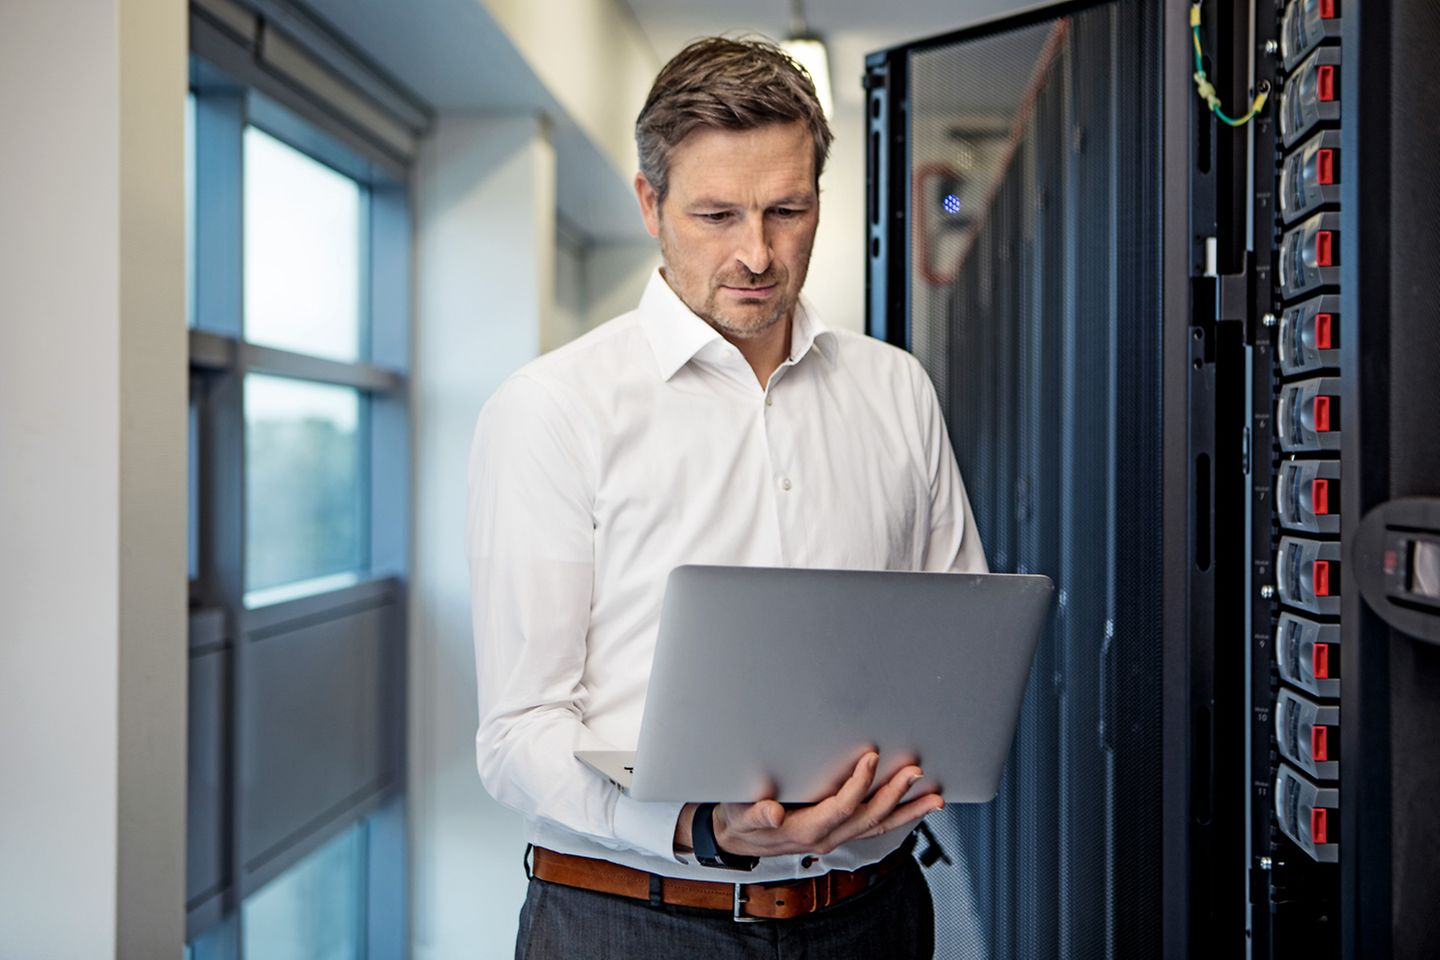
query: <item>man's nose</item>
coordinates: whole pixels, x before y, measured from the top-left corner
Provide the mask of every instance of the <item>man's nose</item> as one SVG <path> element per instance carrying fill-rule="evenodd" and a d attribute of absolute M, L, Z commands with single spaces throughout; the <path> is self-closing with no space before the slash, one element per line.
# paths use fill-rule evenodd
<path fill-rule="evenodd" d="M 767 270 L 772 258 L 763 216 L 746 219 L 736 256 L 738 262 L 753 274 L 762 274 Z"/>

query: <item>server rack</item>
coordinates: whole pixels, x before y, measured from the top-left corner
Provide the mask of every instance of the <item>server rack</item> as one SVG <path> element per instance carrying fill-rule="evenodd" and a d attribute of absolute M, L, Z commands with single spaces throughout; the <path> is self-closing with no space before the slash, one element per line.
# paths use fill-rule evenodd
<path fill-rule="evenodd" d="M 1440 779 L 1440 447 L 1432 418 L 1440 379 L 1440 272 L 1430 264 L 1440 240 L 1440 133 L 1430 120 L 1440 99 L 1440 5 L 1409 0 L 1207 0 L 1200 6 L 1202 65 L 1224 105 L 1242 105 L 1266 87 L 1270 103 L 1246 126 L 1221 124 L 1195 93 L 1190 0 L 1073 2 L 880 52 L 869 58 L 868 302 L 871 333 L 916 352 L 936 382 L 994 568 L 1048 572 L 1060 585 L 1060 616 L 1038 659 L 1006 785 L 993 807 L 954 812 L 940 831 L 959 867 L 933 872 L 943 956 L 1440 956 L 1440 833 L 1430 814 Z M 1006 89 L 1005 56 L 1033 64 L 989 160 L 974 105 L 946 96 L 984 76 Z M 980 156 L 984 191 L 967 190 L 956 156 Z M 944 211 L 972 209 L 945 249 Z M 934 115 L 949 112 L 962 132 L 937 133 Z"/>
<path fill-rule="evenodd" d="M 1184 404 L 1165 404 L 1165 352 L 1186 347 L 1164 328 L 1163 85 L 1164 15 L 1154 4 L 1077 2 L 876 54 L 866 64 L 871 123 L 868 234 L 872 332 L 915 351 L 937 386 L 991 564 L 995 569 L 1046 573 L 1057 581 L 1058 615 L 1037 656 L 1005 785 L 994 804 L 952 811 L 933 827 L 952 862 L 932 867 L 940 957 L 1158 956 L 1168 910 L 1184 909 L 1185 887 L 1170 870 L 1184 815 L 1166 824 L 1163 679 L 1170 659 L 1183 654 L 1167 598 L 1183 595 L 1184 538 L 1167 537 L 1166 513 L 1182 508 L 1183 494 L 1167 494 L 1166 473 L 1184 454 L 1166 448 L 1167 431 L 1184 428 Z"/>

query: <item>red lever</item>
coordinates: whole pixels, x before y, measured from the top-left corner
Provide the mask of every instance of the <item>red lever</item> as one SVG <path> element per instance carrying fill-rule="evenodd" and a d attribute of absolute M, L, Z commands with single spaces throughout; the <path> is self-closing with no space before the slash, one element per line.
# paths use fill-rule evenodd
<path fill-rule="evenodd" d="M 1312 502 L 1312 512 L 1318 516 L 1328 514 L 1328 479 L 1318 478 L 1312 481 L 1311 498 Z"/>
<path fill-rule="evenodd" d="M 1315 318 L 1314 335 L 1316 349 L 1324 350 L 1331 349 L 1333 344 L 1333 315 L 1329 313 L 1318 313 Z"/>
<path fill-rule="evenodd" d="M 1314 761 L 1320 762 L 1328 760 L 1328 727 L 1321 725 L 1314 725 L 1311 730 L 1311 756 Z"/>
<path fill-rule="evenodd" d="M 1319 0 L 1318 9 L 1319 7 L 1319 17 L 1322 19 L 1331 19 L 1335 18 L 1335 0 Z"/>
<path fill-rule="evenodd" d="M 1314 643 L 1312 651 L 1312 671 L 1315 679 L 1326 679 L 1330 678 L 1329 665 L 1329 643 Z"/>
<path fill-rule="evenodd" d="M 1323 230 L 1316 233 L 1316 264 L 1320 267 L 1328 267 L 1334 264 L 1334 236 L 1332 231 Z"/>
<path fill-rule="evenodd" d="M 1319 184 L 1327 185 L 1335 183 L 1334 156 L 1335 151 L 1331 148 L 1323 148 L 1317 151 L 1317 180 Z"/>
<path fill-rule="evenodd" d="M 1316 597 L 1326 597 L 1330 595 L 1330 562 L 1325 560 L 1315 560 L 1312 566 L 1312 582 L 1313 592 Z"/>
<path fill-rule="evenodd" d="M 1319 395 L 1314 398 L 1312 410 L 1314 423 L 1314 429 L 1318 432 L 1327 432 L 1331 430 L 1331 398 L 1327 395 Z"/>
<path fill-rule="evenodd" d="M 1327 842 L 1327 809 L 1320 807 L 1312 808 L 1310 831 L 1312 843 L 1323 844 Z"/>
<path fill-rule="evenodd" d="M 1335 97 L 1335 69 L 1333 65 L 1326 64 L 1317 66 L 1317 96 L 1320 101 L 1333 101 Z"/>

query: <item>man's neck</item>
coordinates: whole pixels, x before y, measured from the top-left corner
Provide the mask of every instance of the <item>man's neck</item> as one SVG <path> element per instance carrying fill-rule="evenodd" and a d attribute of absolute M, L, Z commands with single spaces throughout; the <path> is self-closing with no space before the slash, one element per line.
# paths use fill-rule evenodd
<path fill-rule="evenodd" d="M 793 310 L 790 315 L 777 322 L 768 330 L 754 337 L 746 338 L 733 337 L 717 329 L 725 339 L 737 348 L 753 370 L 762 389 L 767 387 L 772 375 L 789 357 L 794 314 Z"/>

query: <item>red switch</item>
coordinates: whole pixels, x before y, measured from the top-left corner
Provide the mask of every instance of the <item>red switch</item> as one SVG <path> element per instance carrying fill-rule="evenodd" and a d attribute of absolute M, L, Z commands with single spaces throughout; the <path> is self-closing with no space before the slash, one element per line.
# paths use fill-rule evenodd
<path fill-rule="evenodd" d="M 1328 432 L 1332 429 L 1331 424 L 1331 397 L 1327 395 L 1318 395 L 1314 398 L 1312 410 L 1315 432 Z"/>
<path fill-rule="evenodd" d="M 1330 584 L 1330 562 L 1325 560 L 1315 560 L 1312 566 L 1312 586 L 1313 594 L 1317 597 L 1327 597 L 1331 595 Z"/>
<path fill-rule="evenodd" d="M 1321 267 L 1328 267 L 1334 265 L 1334 232 L 1327 230 L 1321 230 L 1316 233 L 1316 266 Z"/>
<path fill-rule="evenodd" d="M 1333 315 L 1329 313 L 1319 313 L 1315 317 L 1314 330 L 1315 349 L 1324 350 L 1333 349 Z"/>
<path fill-rule="evenodd" d="M 1335 97 L 1335 66 L 1327 64 L 1317 66 L 1317 96 L 1319 101 L 1333 101 Z"/>
<path fill-rule="evenodd" d="M 1312 513 L 1319 516 L 1328 514 L 1328 480 L 1323 478 L 1317 478 L 1312 481 L 1311 499 L 1312 503 Z"/>
<path fill-rule="evenodd" d="M 1331 148 L 1323 148 L 1317 151 L 1317 182 L 1322 185 L 1329 185 L 1335 183 L 1335 151 Z"/>
<path fill-rule="evenodd" d="M 1332 19 L 1336 17 L 1335 8 L 1335 0 L 1319 0 L 1318 9 L 1319 7 L 1319 17 L 1322 19 Z"/>
<path fill-rule="evenodd" d="M 1328 727 L 1321 725 L 1313 725 L 1311 731 L 1311 759 L 1317 762 L 1327 761 L 1328 757 Z"/>
<path fill-rule="evenodd" d="M 1314 807 L 1311 812 L 1311 826 L 1310 833 L 1312 842 L 1318 845 L 1327 843 L 1327 809 L 1322 807 Z"/>
<path fill-rule="evenodd" d="M 1329 643 L 1314 643 L 1312 650 L 1312 671 L 1315 679 L 1326 679 L 1330 678 L 1329 665 Z"/>

